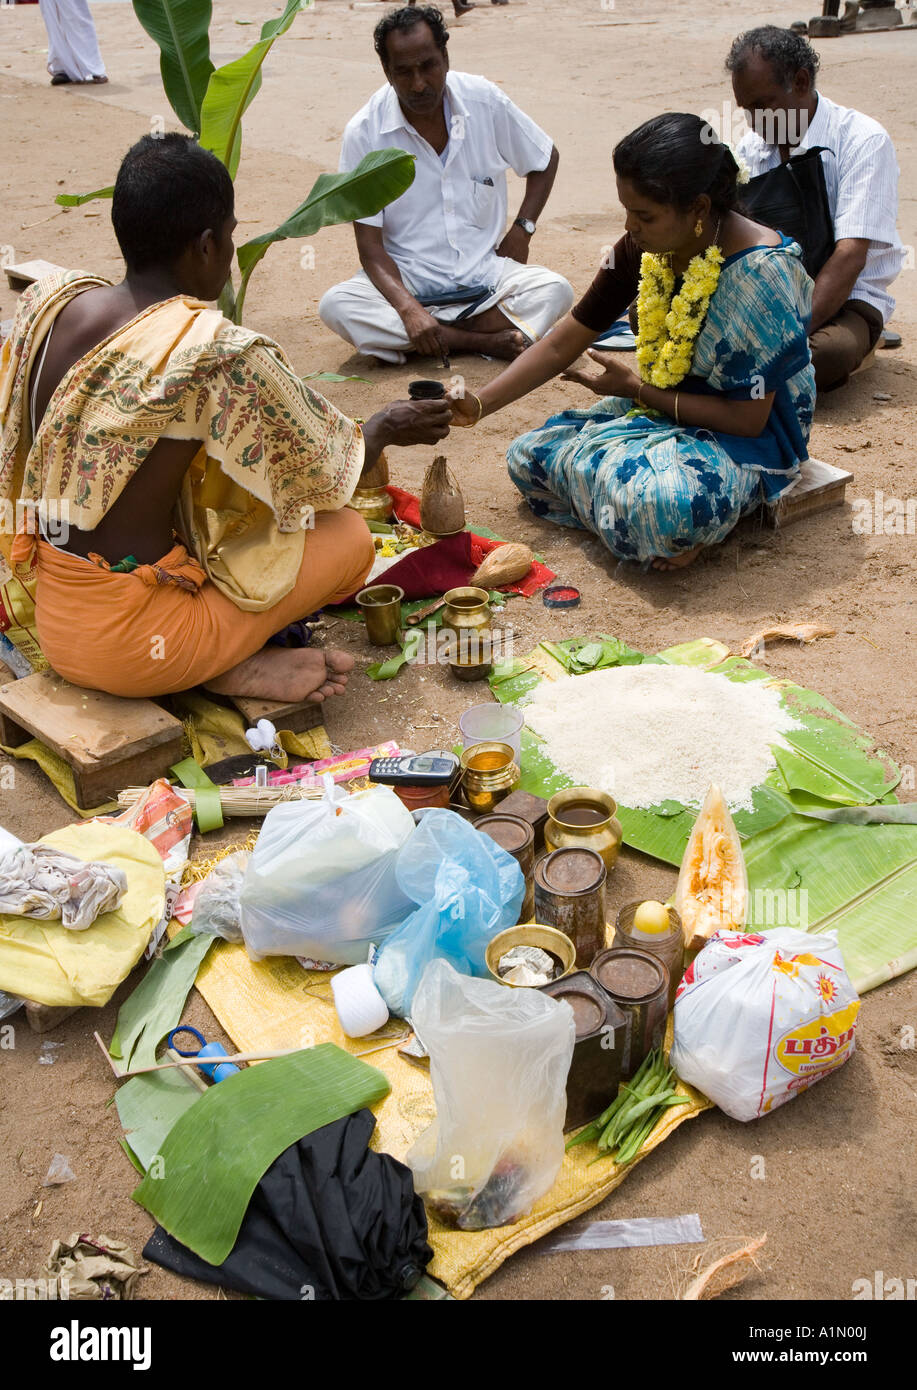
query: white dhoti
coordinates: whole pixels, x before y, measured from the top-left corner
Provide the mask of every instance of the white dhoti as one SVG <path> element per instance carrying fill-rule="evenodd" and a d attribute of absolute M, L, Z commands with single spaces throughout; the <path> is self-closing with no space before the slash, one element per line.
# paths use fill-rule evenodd
<path fill-rule="evenodd" d="M 392 363 L 404 363 L 411 345 L 400 316 L 361 269 L 354 277 L 329 289 L 319 303 L 319 314 L 324 324 L 364 354 Z M 490 293 L 473 309 L 473 316 L 495 307 L 531 341 L 537 340 L 572 307 L 575 292 L 563 277 L 542 266 L 526 265 L 504 258 L 496 258 L 498 275 L 489 277 Z M 468 309 L 467 304 L 427 305 L 429 312 L 440 322 L 453 323 Z M 411 286 L 402 269 L 402 277 L 411 294 L 429 296 L 427 289 Z M 474 325 L 460 324 L 474 332 Z"/>
<path fill-rule="evenodd" d="M 53 75 L 63 73 L 74 82 L 86 82 L 106 74 L 87 0 L 39 0 L 41 14 L 48 34 L 48 71 Z"/>

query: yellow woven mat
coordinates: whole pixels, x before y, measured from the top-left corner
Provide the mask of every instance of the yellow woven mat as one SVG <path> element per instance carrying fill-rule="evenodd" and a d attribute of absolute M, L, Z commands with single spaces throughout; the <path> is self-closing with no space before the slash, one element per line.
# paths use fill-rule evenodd
<path fill-rule="evenodd" d="M 370 1038 L 350 1040 L 341 1032 L 332 998 L 329 973 L 304 971 L 294 959 L 276 957 L 253 963 L 241 945 L 217 943 L 200 969 L 195 985 L 240 1051 L 271 1050 L 331 1041 L 355 1055 L 364 1055 L 390 1078 L 391 1093 L 375 1110 L 377 1125 L 372 1146 L 402 1160 L 411 1144 L 436 1116 L 428 1069 L 406 1060 L 397 1053 L 397 1042 L 408 1034 L 407 1025 L 395 1018 Z M 427 1273 L 444 1283 L 454 1298 L 465 1299 L 514 1252 L 597 1204 L 624 1180 L 633 1165 L 619 1170 L 610 1160 L 588 1166 L 595 1149 L 585 1144 L 568 1152 L 554 1187 L 525 1218 L 511 1226 L 476 1232 L 454 1231 L 429 1216 L 429 1239 L 435 1253 Z M 711 1106 L 709 1101 L 693 1089 L 679 1085 L 679 1091 L 691 1097 L 691 1105 L 669 1108 L 639 1154 L 637 1162 L 661 1143 L 681 1123 Z M 387 1039 L 388 1045 L 371 1052 Z"/>

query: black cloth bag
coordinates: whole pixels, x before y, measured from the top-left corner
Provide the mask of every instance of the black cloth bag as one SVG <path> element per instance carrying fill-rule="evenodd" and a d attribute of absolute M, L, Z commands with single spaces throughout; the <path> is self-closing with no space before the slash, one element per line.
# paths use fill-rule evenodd
<path fill-rule="evenodd" d="M 316 1130 L 284 1151 L 265 1173 L 253 1195 L 233 1250 L 220 1267 L 209 1264 L 158 1226 L 143 1250 L 144 1257 L 178 1274 L 274 1300 L 379 1300 L 399 1298 L 417 1283 L 433 1253 L 427 1242 L 427 1222 L 422 1200 L 414 1191 L 411 1170 L 390 1156 L 367 1148 L 376 1122 L 370 1110 L 366 1109 Z"/>
<path fill-rule="evenodd" d="M 812 147 L 799 155 L 751 179 L 740 191 L 742 211 L 751 218 L 795 240 L 800 246 L 805 270 L 814 279 L 835 249 L 835 239 L 821 155 L 826 147 Z"/>

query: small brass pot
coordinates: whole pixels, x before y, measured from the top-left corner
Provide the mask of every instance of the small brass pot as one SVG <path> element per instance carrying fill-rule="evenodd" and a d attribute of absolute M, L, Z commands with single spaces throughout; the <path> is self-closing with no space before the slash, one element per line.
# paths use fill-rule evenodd
<path fill-rule="evenodd" d="M 492 671 L 492 655 L 491 614 L 488 591 L 472 586 L 462 586 L 449 590 L 445 595 L 442 626 L 452 632 L 454 640 L 450 663 L 451 671 L 461 680 L 475 680 L 485 678 Z"/>
<path fill-rule="evenodd" d="M 555 978 L 555 982 L 570 974 L 575 968 L 576 949 L 573 942 L 562 932 L 552 927 L 531 923 L 524 925 L 518 925 L 504 930 L 491 939 L 485 950 L 485 960 L 492 977 L 499 983 L 511 988 L 528 988 L 532 986 L 516 985 L 498 975 L 499 960 L 513 948 L 522 945 L 537 947 L 548 952 L 560 960 L 562 969 Z"/>
<path fill-rule="evenodd" d="M 394 514 L 394 504 L 386 487 L 368 487 L 360 486 L 355 489 L 347 506 L 355 510 L 367 521 L 388 522 Z"/>
<path fill-rule="evenodd" d="M 593 850 L 599 854 L 609 872 L 614 866 L 618 857 L 623 836 L 622 827 L 616 816 L 617 802 L 605 792 L 590 787 L 571 787 L 556 793 L 548 802 L 548 818 L 544 833 L 545 845 L 550 850 L 573 846 Z M 585 806 L 602 814 L 593 824 L 576 824 L 575 815 L 566 816 L 576 808 Z"/>
<path fill-rule="evenodd" d="M 464 752 L 461 757 L 462 789 L 469 806 L 478 815 L 489 814 L 517 785 L 521 776 L 520 768 L 514 761 L 514 753 L 510 745 L 498 742 L 476 743 Z"/>
<path fill-rule="evenodd" d="M 370 642 L 381 646 L 397 644 L 402 626 L 402 612 L 401 605 L 405 593 L 400 587 L 390 584 L 376 584 L 361 590 L 356 596 L 356 602 L 364 617 L 367 635 Z"/>

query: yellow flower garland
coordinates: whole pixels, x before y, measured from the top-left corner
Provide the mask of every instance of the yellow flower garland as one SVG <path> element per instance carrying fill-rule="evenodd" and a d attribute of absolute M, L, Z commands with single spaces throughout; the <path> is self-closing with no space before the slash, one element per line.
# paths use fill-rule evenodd
<path fill-rule="evenodd" d="M 723 258 L 720 248 L 714 243 L 704 254 L 692 258 L 684 275 L 681 291 L 673 297 L 675 274 L 661 257 L 648 253 L 642 255 L 637 303 L 638 325 L 636 356 L 642 380 L 662 389 L 673 387 L 682 381 L 691 369 L 695 342 L 718 284 Z"/>

